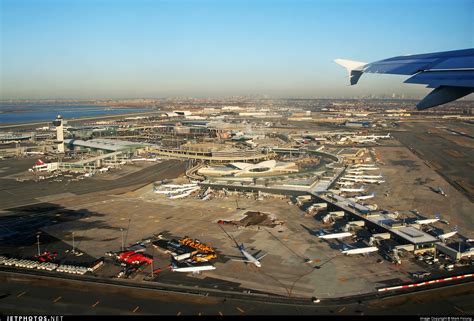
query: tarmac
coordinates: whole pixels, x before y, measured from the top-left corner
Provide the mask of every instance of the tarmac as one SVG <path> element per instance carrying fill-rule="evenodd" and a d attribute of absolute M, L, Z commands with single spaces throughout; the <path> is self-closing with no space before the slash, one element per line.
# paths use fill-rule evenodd
<path fill-rule="evenodd" d="M 259 201 L 251 199 L 238 199 L 240 209 L 236 209 L 236 198 L 214 199 L 207 201 L 191 198 L 180 200 L 170 200 L 164 196 L 151 193 L 151 185 L 128 194 L 114 195 L 82 195 L 55 200 L 55 208 L 46 207 L 44 224 L 30 224 L 27 220 L 23 222 L 62 242 L 48 244 L 48 249 L 60 252 L 71 246 L 71 233 L 76 232 L 76 248 L 86 253 L 92 258 L 102 257 L 106 252 L 120 250 L 122 230 L 126 231 L 125 244 L 131 244 L 155 234 L 166 233 L 177 237 L 190 236 L 215 248 L 222 259 L 215 262 L 216 270 L 203 273 L 203 277 L 237 283 L 239 288 L 293 297 L 334 297 L 373 292 L 377 287 L 410 281 L 408 273 L 421 269 L 408 261 L 401 267 L 382 260 L 378 254 L 367 257 L 348 257 L 340 254 L 340 243 L 321 241 L 308 231 L 322 228 L 321 223 L 311 216 L 306 216 L 297 206 L 287 204 L 287 200 L 270 198 Z M 286 223 L 282 226 L 242 228 L 217 224 L 218 219 L 228 219 L 239 215 L 248 210 L 269 213 Z M 269 253 L 262 261 L 262 268 L 229 259 L 240 256 L 234 240 L 245 245 L 252 253 L 261 250 Z M 168 255 L 155 253 L 156 262 L 154 266 L 165 270 L 159 282 L 180 283 L 190 283 L 197 278 L 185 276 L 185 281 L 165 277 L 170 259 Z M 21 246 L 32 253 L 37 250 L 34 237 L 36 231 L 19 231 L 31 235 Z M 112 277 L 117 270 L 104 270 L 98 273 L 105 277 Z M 48 217 L 61 214 L 53 224 Z M 201 286 L 214 286 L 204 281 Z M 37 214 L 41 210 L 35 206 L 34 210 Z M 223 288 L 228 288 L 227 284 L 223 283 Z"/>
<path fill-rule="evenodd" d="M 431 122 L 405 123 L 400 127 L 405 131 L 395 132 L 394 135 L 400 142 L 410 149 L 430 167 L 445 179 L 449 183 L 468 197 L 472 203 L 474 200 L 474 175 L 472 175 L 474 167 L 474 143 L 472 125 L 463 122 L 443 121 L 433 121 Z M 460 135 L 455 132 L 462 132 L 467 135 Z"/>

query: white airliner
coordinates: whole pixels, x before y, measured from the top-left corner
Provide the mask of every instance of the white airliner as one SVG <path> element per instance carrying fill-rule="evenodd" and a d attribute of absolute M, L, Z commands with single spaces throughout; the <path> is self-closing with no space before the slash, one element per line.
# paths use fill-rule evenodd
<path fill-rule="evenodd" d="M 362 182 L 367 183 L 375 183 L 380 184 L 385 182 L 384 180 L 370 179 L 362 179 Z"/>
<path fill-rule="evenodd" d="M 379 170 L 379 168 L 377 167 L 362 167 L 360 168 L 364 170 L 362 171 L 372 171 Z"/>
<path fill-rule="evenodd" d="M 353 186 L 354 184 L 354 182 L 338 182 L 336 183 L 342 186 Z"/>
<path fill-rule="evenodd" d="M 376 167 L 377 165 L 374 163 L 357 163 L 359 164 L 354 164 L 350 167 L 357 169 L 368 168 L 372 167 Z"/>
<path fill-rule="evenodd" d="M 168 188 L 172 189 L 177 188 L 194 187 L 198 185 L 195 183 L 191 183 L 193 184 L 183 184 L 179 185 L 171 184 L 162 185 L 162 187 Z"/>
<path fill-rule="evenodd" d="M 363 179 L 353 178 L 347 177 L 343 177 L 339 179 L 345 181 L 357 182 L 361 182 L 362 180 Z"/>
<path fill-rule="evenodd" d="M 267 255 L 269 253 L 264 253 L 257 256 L 254 256 L 245 250 L 245 248 L 243 244 L 242 244 L 238 246 L 238 248 L 242 254 L 245 258 L 246 259 L 231 259 L 234 261 L 240 261 L 248 263 L 251 263 L 260 268 L 261 267 L 261 263 L 260 261 L 263 257 Z"/>
<path fill-rule="evenodd" d="M 364 179 L 374 179 L 383 178 L 383 176 L 379 174 L 380 175 L 362 175 L 361 177 Z"/>
<path fill-rule="evenodd" d="M 185 192 L 189 190 L 201 188 L 197 186 L 192 186 L 194 187 L 185 187 L 177 189 L 165 190 L 155 190 L 155 193 L 160 194 L 175 194 Z"/>
<path fill-rule="evenodd" d="M 331 233 L 326 233 L 325 231 L 321 231 L 318 236 L 318 238 L 325 239 L 339 239 L 352 236 L 353 234 L 349 232 Z"/>
<path fill-rule="evenodd" d="M 373 192 L 372 194 L 366 195 L 356 196 L 355 198 L 358 200 L 364 200 L 373 198 L 375 195 Z"/>
<path fill-rule="evenodd" d="M 435 217 L 436 218 L 424 219 L 420 219 L 415 221 L 415 223 L 422 225 L 435 223 L 436 222 L 440 220 L 440 214 L 436 214 Z"/>
<path fill-rule="evenodd" d="M 173 193 L 173 190 L 154 190 L 154 193 L 159 194 L 169 194 Z"/>
<path fill-rule="evenodd" d="M 347 171 L 351 172 L 349 171 L 359 172 L 363 172 L 364 169 L 359 167 L 349 167 L 351 168 L 347 168 Z"/>
<path fill-rule="evenodd" d="M 340 180 L 346 181 L 351 181 L 353 182 L 357 179 L 351 178 L 349 178 L 345 176 L 341 177 Z"/>
<path fill-rule="evenodd" d="M 364 175 L 364 173 L 350 173 L 345 176 L 345 177 L 352 178 L 362 178 L 371 179 L 378 178 L 382 178 L 382 176 L 381 174 L 375 175 Z"/>
<path fill-rule="evenodd" d="M 356 164 L 352 166 L 355 168 L 365 168 L 374 167 L 377 165 L 373 164 Z"/>
<path fill-rule="evenodd" d="M 458 233 L 457 226 L 455 226 L 454 230 L 450 232 L 443 234 L 437 236 L 440 240 L 444 242 L 447 239 L 453 236 Z"/>
<path fill-rule="evenodd" d="M 433 218 L 435 219 L 424 219 L 416 220 L 415 223 L 422 225 L 431 224 L 436 222 L 440 220 L 437 218 Z"/>
<path fill-rule="evenodd" d="M 354 174 L 354 175 L 358 174 L 362 174 L 365 172 L 362 170 L 348 170 L 347 173 L 350 174 Z"/>
<path fill-rule="evenodd" d="M 365 254 L 378 251 L 378 248 L 376 247 L 370 246 L 372 247 L 353 248 L 347 248 L 346 246 L 346 249 L 340 252 L 346 255 Z M 347 246 L 350 247 L 352 246 Z"/>
<path fill-rule="evenodd" d="M 363 192 L 366 190 L 362 187 L 358 188 L 340 188 L 340 191 L 345 192 Z"/>
<path fill-rule="evenodd" d="M 362 173 L 352 174 L 348 173 L 350 174 L 345 175 L 344 177 L 348 178 L 352 178 L 357 179 L 363 178 L 362 175 L 363 175 Z"/>
<path fill-rule="evenodd" d="M 374 137 L 378 139 L 386 139 L 391 138 L 391 133 L 386 134 L 388 135 L 373 135 L 370 137 Z"/>
<path fill-rule="evenodd" d="M 185 193 L 191 190 L 194 191 L 200 189 L 200 187 L 186 187 L 188 188 L 179 189 L 168 191 L 158 191 L 162 193 L 160 194 L 165 194 L 169 195 L 169 196 L 174 194 Z"/>
<path fill-rule="evenodd" d="M 388 135 L 373 135 L 359 136 L 353 137 L 356 139 L 382 139 L 391 138 L 390 133 L 386 134 Z"/>
<path fill-rule="evenodd" d="M 435 189 L 436 192 L 444 196 L 448 196 L 447 195 L 441 187 L 437 187 L 439 188 Z"/>
<path fill-rule="evenodd" d="M 373 138 L 368 139 L 370 138 L 366 139 L 354 139 L 352 140 L 356 143 L 373 143 L 377 141 L 375 140 L 377 139 Z"/>
<path fill-rule="evenodd" d="M 212 265 L 208 264 L 204 265 L 200 265 L 194 266 L 190 265 L 182 267 L 180 267 L 174 263 L 173 262 L 170 266 L 171 271 L 176 272 L 191 272 L 195 273 L 201 271 L 211 270 L 215 270 L 216 268 Z"/>
<path fill-rule="evenodd" d="M 349 178 L 360 179 L 380 179 L 383 177 L 380 175 L 346 175 L 345 177 Z"/>
<path fill-rule="evenodd" d="M 184 193 L 176 195 L 173 195 L 169 196 L 169 199 L 179 199 L 187 197 L 193 193 L 194 192 L 200 189 L 200 187 L 197 187 L 193 188 L 184 192 Z"/>

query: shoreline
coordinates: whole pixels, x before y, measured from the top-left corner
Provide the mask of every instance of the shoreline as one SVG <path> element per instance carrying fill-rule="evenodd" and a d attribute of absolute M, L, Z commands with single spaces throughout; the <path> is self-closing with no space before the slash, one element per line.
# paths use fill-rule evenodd
<path fill-rule="evenodd" d="M 88 116 L 68 119 L 64 119 L 69 123 L 72 123 L 84 121 L 94 120 L 109 119 L 113 119 L 125 117 L 151 115 L 153 114 L 164 113 L 161 111 L 154 110 L 156 111 L 136 112 L 120 114 L 95 116 Z M 40 125 L 49 124 L 54 120 L 52 119 L 48 121 L 37 121 L 22 123 L 18 123 L 0 124 L 0 129 L 17 128 L 21 128 Z"/>

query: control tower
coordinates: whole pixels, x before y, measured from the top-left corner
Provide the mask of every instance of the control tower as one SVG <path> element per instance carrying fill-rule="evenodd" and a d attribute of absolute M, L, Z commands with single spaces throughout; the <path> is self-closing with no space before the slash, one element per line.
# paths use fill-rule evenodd
<path fill-rule="evenodd" d="M 57 149 L 58 153 L 64 153 L 65 150 L 64 145 L 64 135 L 63 130 L 64 132 L 64 125 L 63 127 L 64 122 L 61 116 L 62 115 L 58 115 L 56 119 L 52 122 L 55 127 L 56 127 L 57 137 L 55 143 L 57 143 Z"/>

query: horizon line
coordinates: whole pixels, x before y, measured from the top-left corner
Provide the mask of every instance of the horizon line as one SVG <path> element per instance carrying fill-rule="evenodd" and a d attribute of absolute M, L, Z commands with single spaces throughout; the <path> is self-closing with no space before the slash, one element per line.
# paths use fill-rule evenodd
<path fill-rule="evenodd" d="M 273 100 L 271 99 L 279 100 L 290 99 L 314 100 L 318 99 L 325 100 L 418 100 L 421 98 L 407 97 L 332 97 L 258 97 L 258 95 L 254 96 L 241 96 L 238 95 L 234 96 L 210 96 L 206 97 L 188 96 L 153 97 L 122 97 L 118 98 L 104 97 L 76 98 L 12 98 L 0 99 L 1 103 L 5 102 L 28 101 L 89 101 L 93 100 L 97 101 L 106 100 L 154 100 L 177 99 L 220 99 L 243 98 L 250 99 Z M 474 100 L 474 97 L 465 97 L 464 99 L 460 99 L 456 101 L 470 101 Z"/>

